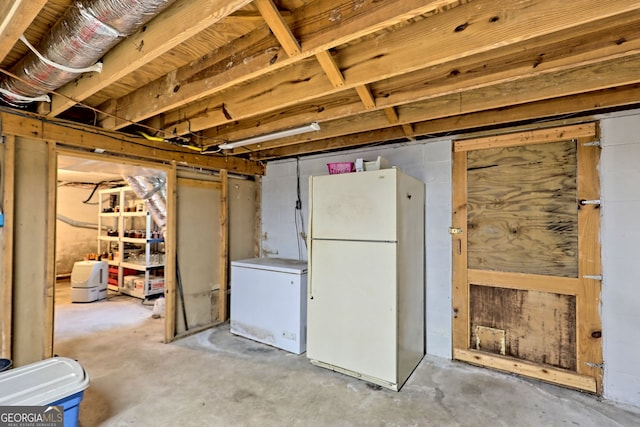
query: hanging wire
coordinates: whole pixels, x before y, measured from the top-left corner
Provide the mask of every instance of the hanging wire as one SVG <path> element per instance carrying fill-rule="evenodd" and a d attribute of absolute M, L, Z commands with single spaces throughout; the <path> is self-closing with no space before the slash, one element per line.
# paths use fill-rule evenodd
<path fill-rule="evenodd" d="M 298 156 L 296 159 L 296 174 L 297 178 L 296 201 L 294 209 L 294 219 L 296 231 L 296 240 L 298 248 L 298 257 L 301 261 L 303 258 L 302 248 L 299 240 L 302 240 L 306 251 L 307 245 L 305 234 L 305 229 L 304 220 L 302 212 L 301 187 L 300 186 L 300 160 Z"/>

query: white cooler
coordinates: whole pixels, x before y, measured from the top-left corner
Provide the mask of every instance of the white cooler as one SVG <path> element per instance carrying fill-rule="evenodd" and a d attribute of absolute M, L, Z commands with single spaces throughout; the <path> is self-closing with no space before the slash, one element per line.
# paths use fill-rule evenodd
<path fill-rule="evenodd" d="M 89 376 L 81 365 L 74 360 L 63 357 L 54 357 L 0 373 L 0 406 L 62 406 L 64 411 L 63 415 L 65 427 L 74 427 L 78 425 L 79 406 L 83 398 L 84 391 L 89 385 Z"/>

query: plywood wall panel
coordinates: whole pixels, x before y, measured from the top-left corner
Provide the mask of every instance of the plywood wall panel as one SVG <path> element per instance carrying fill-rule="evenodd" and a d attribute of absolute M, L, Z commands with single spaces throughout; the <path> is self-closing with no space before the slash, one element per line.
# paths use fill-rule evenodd
<path fill-rule="evenodd" d="M 509 272 L 552 275 L 566 277 L 578 277 L 578 247 L 576 165 L 576 144 L 572 141 L 565 142 L 472 151 L 468 152 L 468 268 Z"/>
<path fill-rule="evenodd" d="M 470 289 L 471 309 L 470 307 L 471 335 L 470 348 L 487 352 L 509 356 L 532 362 L 545 364 L 574 371 L 576 370 L 576 301 L 574 296 L 540 292 L 472 285 Z M 500 343 L 502 333 L 505 341 Z"/>

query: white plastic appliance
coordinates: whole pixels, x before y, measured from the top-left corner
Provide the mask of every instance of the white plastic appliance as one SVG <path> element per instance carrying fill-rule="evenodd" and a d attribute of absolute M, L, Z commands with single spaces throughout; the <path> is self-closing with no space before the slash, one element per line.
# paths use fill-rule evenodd
<path fill-rule="evenodd" d="M 106 298 L 107 294 L 108 272 L 108 265 L 107 261 L 80 261 L 74 263 L 71 275 L 71 302 L 92 302 Z"/>
<path fill-rule="evenodd" d="M 362 379 L 398 391 L 424 356 L 424 224 L 425 184 L 393 168 L 353 173 L 310 177 L 309 263 L 307 356 L 313 364 Z"/>
<path fill-rule="evenodd" d="M 235 334 L 298 354 L 306 352 L 306 302 L 307 280 L 307 261 L 280 258 L 255 258 L 231 262 L 231 294 L 230 331 Z"/>

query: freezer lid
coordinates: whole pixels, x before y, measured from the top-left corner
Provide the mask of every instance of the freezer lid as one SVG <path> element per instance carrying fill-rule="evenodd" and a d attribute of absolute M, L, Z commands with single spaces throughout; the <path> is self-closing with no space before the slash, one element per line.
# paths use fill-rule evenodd
<path fill-rule="evenodd" d="M 240 267 L 271 271 L 288 273 L 293 274 L 305 274 L 307 271 L 307 261 L 303 261 L 295 259 L 275 258 L 264 257 L 262 258 L 255 258 L 232 261 L 231 264 L 232 267 Z"/>

